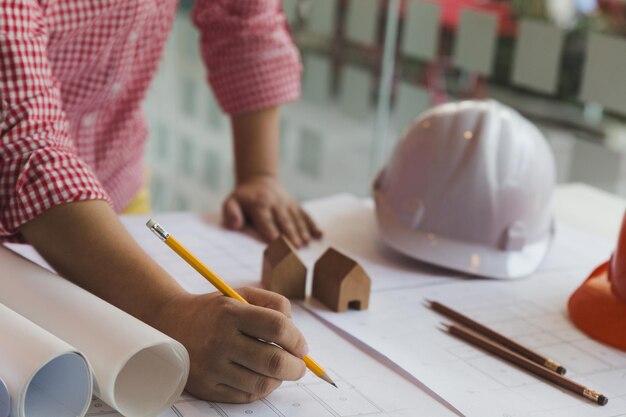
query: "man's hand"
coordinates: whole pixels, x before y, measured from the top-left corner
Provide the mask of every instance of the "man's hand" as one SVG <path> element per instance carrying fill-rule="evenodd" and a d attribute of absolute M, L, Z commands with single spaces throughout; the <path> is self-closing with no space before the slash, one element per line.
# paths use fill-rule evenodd
<path fill-rule="evenodd" d="M 278 180 L 270 176 L 257 176 L 240 183 L 225 201 L 223 207 L 223 218 L 224 224 L 228 229 L 238 230 L 242 229 L 246 222 L 250 223 L 260 234 L 265 241 L 270 242 L 282 234 L 287 237 L 294 246 L 299 247 L 305 246 L 313 238 L 320 238 L 322 233 L 315 223 L 293 198 L 286 192 Z"/>
<path fill-rule="evenodd" d="M 280 386 L 283 380 L 298 380 L 304 375 L 306 368 L 301 358 L 309 352 L 306 341 L 290 319 L 291 313 L 289 301 L 280 295 L 260 289 L 242 288 L 237 291 L 251 304 L 246 304 L 217 293 L 202 295 L 186 295 L 171 301 L 163 311 L 157 324 L 158 328 L 180 341 L 188 350 L 191 361 L 191 369 L 186 388 L 188 392 L 204 400 L 237 403 L 247 403 L 264 397 Z M 283 348 L 263 342 L 258 339 L 274 342 Z"/>

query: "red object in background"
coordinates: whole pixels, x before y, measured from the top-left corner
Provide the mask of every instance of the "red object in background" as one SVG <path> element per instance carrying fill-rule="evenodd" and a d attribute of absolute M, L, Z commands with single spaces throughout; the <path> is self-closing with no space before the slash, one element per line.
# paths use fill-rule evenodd
<path fill-rule="evenodd" d="M 626 214 L 625 214 L 616 250 L 609 261 L 608 275 L 608 279 L 611 284 L 612 291 L 619 300 L 626 305 Z"/>
<path fill-rule="evenodd" d="M 460 14 L 462 10 L 468 8 L 491 13 L 497 16 L 499 21 L 498 32 L 500 36 L 511 37 L 515 36 L 517 28 L 515 17 L 514 9 L 512 5 L 508 3 L 482 0 L 442 0 L 437 2 L 442 6 L 442 24 L 446 29 L 455 30 L 458 26 L 460 18 Z"/>
<path fill-rule="evenodd" d="M 622 350 L 626 351 L 626 215 L 625 213 L 616 250 L 608 262 L 604 263 L 594 270 L 590 276 L 574 293 L 569 300 L 568 307 L 571 319 L 579 328 L 593 338 L 597 340 Z"/>
<path fill-rule="evenodd" d="M 599 9 L 603 11 L 608 18 L 610 26 L 615 30 L 619 32 L 623 32 L 626 25 L 626 4 L 621 0 L 599 0 L 598 5 Z"/>

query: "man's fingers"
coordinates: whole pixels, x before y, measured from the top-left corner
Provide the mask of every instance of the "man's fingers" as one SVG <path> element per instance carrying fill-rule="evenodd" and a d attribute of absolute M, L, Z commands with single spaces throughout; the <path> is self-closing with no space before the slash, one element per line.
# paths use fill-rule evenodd
<path fill-rule="evenodd" d="M 239 230 L 243 228 L 245 221 L 244 215 L 241 207 L 236 199 L 232 196 L 229 196 L 223 205 L 223 223 L 226 228 L 233 230 Z"/>
<path fill-rule="evenodd" d="M 294 246 L 298 247 L 302 247 L 302 241 L 297 231 L 296 226 L 289 212 L 284 208 L 274 208 L 273 213 L 274 219 L 280 230 Z"/>
<path fill-rule="evenodd" d="M 244 367 L 253 373 L 259 374 L 265 377 L 281 381 L 283 380 L 294 381 L 303 377 L 306 370 L 305 364 L 302 360 L 277 346 L 243 335 L 241 337 L 247 339 L 237 347 L 237 349 L 229 360 Z M 265 381 L 255 377 L 253 383 L 264 384 L 271 384 L 272 381 Z M 273 385 L 260 387 L 269 389 Z"/>
<path fill-rule="evenodd" d="M 243 333 L 251 337 L 261 339 L 268 342 L 272 342 L 277 344 L 295 356 L 302 357 L 308 353 L 308 347 L 306 341 L 303 336 L 290 319 L 283 314 L 273 310 L 265 308 L 253 306 L 247 306 L 248 308 L 242 309 L 238 316 L 238 329 Z"/>
<path fill-rule="evenodd" d="M 279 237 L 280 234 L 274 222 L 274 219 L 272 215 L 271 209 L 267 208 L 256 208 L 250 211 L 249 215 L 255 228 L 266 242 L 270 242 Z"/>
<path fill-rule="evenodd" d="M 262 398 L 262 397 L 249 393 L 228 385 L 224 384 L 219 384 L 213 388 L 214 393 L 208 396 L 202 396 L 199 398 L 227 403 L 232 403 L 239 404 L 250 403 Z"/>
<path fill-rule="evenodd" d="M 315 222 L 310 216 L 304 209 L 300 209 L 300 213 L 301 215 L 304 219 L 307 225 L 309 230 L 314 238 L 317 239 L 321 238 L 323 235 L 323 233 L 319 228 Z"/>
<path fill-rule="evenodd" d="M 299 209 L 300 208 L 296 207 L 289 210 L 291 217 L 293 221 L 296 226 L 297 231 L 302 240 L 304 245 L 306 245 L 310 242 L 311 238 L 311 234 L 305 220 L 301 214 Z"/>
<path fill-rule="evenodd" d="M 248 287 L 238 288 L 237 290 L 250 304 L 275 310 L 290 318 L 291 316 L 291 304 L 287 298 L 279 294 L 269 291 L 257 288 Z"/>
<path fill-rule="evenodd" d="M 241 365 L 239 363 L 231 362 L 228 367 L 228 372 L 224 374 L 223 383 L 238 390 L 246 392 L 259 397 L 264 397 L 268 395 L 281 385 L 282 380 L 270 377 L 263 374 L 260 374 Z"/>

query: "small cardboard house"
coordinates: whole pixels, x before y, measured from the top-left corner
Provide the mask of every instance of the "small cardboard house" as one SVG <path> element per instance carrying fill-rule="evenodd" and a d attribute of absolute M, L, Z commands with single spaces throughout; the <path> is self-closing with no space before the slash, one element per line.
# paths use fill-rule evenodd
<path fill-rule="evenodd" d="M 262 283 L 264 288 L 270 291 L 275 292 L 291 299 L 304 299 L 305 293 L 307 269 L 301 261 L 292 246 L 284 237 L 280 236 L 267 246 L 263 256 Z"/>
<path fill-rule="evenodd" d="M 369 276 L 357 262 L 330 247 L 319 259 L 315 264 L 313 280 L 313 297 L 321 302 L 334 311 L 341 312 L 351 309 L 364 310 L 368 308 L 371 283 Z"/>

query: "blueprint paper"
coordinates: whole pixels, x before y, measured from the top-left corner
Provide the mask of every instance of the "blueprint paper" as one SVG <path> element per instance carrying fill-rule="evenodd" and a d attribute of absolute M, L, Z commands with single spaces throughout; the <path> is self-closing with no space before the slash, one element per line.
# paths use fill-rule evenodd
<path fill-rule="evenodd" d="M 607 259 L 614 245 L 586 234 L 564 224 L 558 224 L 553 246 L 533 279 L 505 283 L 468 278 L 403 257 L 385 248 L 378 240 L 372 202 L 344 194 L 309 202 L 306 207 L 324 231 L 324 238 L 299 252 L 310 271 L 314 261 L 331 245 L 357 259 L 371 276 L 373 290 L 369 311 L 333 314 L 314 304 L 306 305 L 330 324 L 369 346 L 367 352 L 392 359 L 397 367 L 412 375 L 466 415 L 488 417 L 492 415 L 529 416 L 617 416 L 626 412 L 617 387 L 623 386 L 622 354 L 603 347 L 581 335 L 568 323 L 564 313 L 564 300 L 594 266 Z M 570 366 L 570 375 L 610 396 L 609 407 L 595 407 L 581 399 L 553 388 L 437 331 L 436 326 L 444 319 L 421 307 L 421 299 L 427 295 L 452 303 L 459 294 L 484 302 L 468 314 L 497 326 L 490 318 L 510 318 L 512 335 L 532 347 L 548 349 L 552 356 Z M 219 219 L 188 213 L 155 214 L 155 219 L 233 286 L 259 285 L 264 244 L 251 235 L 227 231 L 219 227 Z M 121 219 L 143 248 L 187 289 L 197 293 L 214 291 L 213 287 L 145 228 L 146 216 L 126 216 Z M 245 416 L 252 415 L 289 416 L 309 416 L 274 406 L 271 400 L 280 394 L 280 389 L 258 408 L 241 408 L 211 404 L 183 397 L 166 416 Z M 317 359 L 332 370 L 333 376 L 344 379 L 351 372 L 341 366 L 360 368 L 364 360 L 345 360 L 351 353 L 340 357 L 342 363 L 335 365 L 332 357 L 326 358 L 321 344 L 314 348 L 313 344 L 336 336 L 329 330 L 321 336 L 301 326 Z M 376 379 L 372 384 L 378 390 L 390 385 L 397 394 L 394 401 L 415 395 L 427 405 L 433 402 L 416 386 L 407 391 L 400 390 L 390 381 Z M 474 387 L 497 388 L 497 396 L 484 403 L 477 401 L 482 394 L 471 392 Z M 601 356 L 614 370 L 598 367 L 598 374 L 587 369 L 594 355 Z M 382 406 L 385 416 L 418 416 L 430 414 L 409 409 L 396 412 Z M 529 326 L 518 322 L 513 314 L 528 315 L 538 332 L 525 333 Z M 424 338 L 424 346 L 408 337 L 419 328 L 418 342 Z M 94 402 L 91 413 L 106 408 L 101 402 Z M 554 323 L 554 328 L 544 331 L 537 324 Z M 548 305 L 537 320 L 535 307 Z M 474 306 L 469 303 L 454 305 L 460 309 Z M 579 357 L 583 362 L 582 371 L 576 368 Z M 559 346 L 559 352 L 550 352 L 550 346 Z M 429 372 L 433 375 L 433 381 L 423 379 Z M 331 415 L 344 415 L 331 407 Z M 536 302 L 526 300 L 529 294 L 537 298 Z M 299 385 L 307 397 L 311 392 Z M 535 283 L 550 282 L 546 287 Z M 439 366 L 442 357 L 446 366 Z M 380 373 L 390 370 L 383 367 Z"/>
<path fill-rule="evenodd" d="M 329 417 L 365 415 L 369 417 L 414 417 L 418 416 L 439 417 L 450 417 L 458 415 L 432 398 L 419 387 L 414 380 L 400 376 L 336 334 L 299 306 L 293 306 L 293 318 L 297 326 L 308 339 L 312 356 L 322 364 L 337 383 L 338 390 L 308 372 L 304 378 L 297 382 L 287 382 L 263 400 L 244 405 L 212 403 L 199 400 L 189 395 L 183 395 L 168 412 L 162 413 L 161 417 Z M 91 417 L 102 415 L 120 417 L 99 400 L 95 399 L 87 415 Z"/>
<path fill-rule="evenodd" d="M 189 370 L 189 360 L 187 352 L 181 344 L 66 280 L 39 267 L 0 246 L 0 302 L 9 308 L 77 349 L 85 355 L 91 364 L 95 379 L 94 392 L 112 407 L 119 410 L 127 417 L 144 417 L 153 416 L 166 409 L 176 400 L 184 388 Z"/>
<path fill-rule="evenodd" d="M 315 262 L 327 248 L 331 245 L 360 262 L 372 279 L 372 289 L 379 290 L 440 283 L 456 275 L 397 254 L 380 243 L 378 239 L 373 208 L 370 203 L 348 195 L 340 195 L 317 201 L 306 206 L 324 232 L 323 239 L 313 242 L 306 248 L 297 252 L 311 273 Z M 153 215 L 154 219 L 218 274 L 228 281 L 231 286 L 260 286 L 263 252 L 266 245 L 249 234 L 225 230 L 221 226 L 218 218 L 189 213 L 164 213 Z M 169 248 L 157 239 L 145 226 L 148 216 L 123 216 L 121 220 L 143 249 L 165 269 L 180 282 L 184 288 L 193 293 L 215 292 L 215 288 Z"/>
<path fill-rule="evenodd" d="M 0 415 L 6 417 L 9 410 L 11 417 L 69 417 L 84 416 L 89 405 L 92 393 L 92 375 L 87 360 L 74 348 L 0 303 L 0 374 L 8 385 L 0 381 Z"/>
<path fill-rule="evenodd" d="M 343 330 L 388 358 L 414 376 L 468 417 L 535 416 L 555 417 L 560 416 L 617 416 L 626 414 L 626 354 L 593 341 L 573 326 L 567 317 L 566 303 L 569 296 L 586 277 L 589 267 L 576 270 L 559 269 L 536 274 L 531 279 L 509 282 L 481 280 L 449 283 L 435 286 L 372 293 L 369 311 L 338 314 L 330 312 L 318 303 L 310 302 L 309 308 L 329 323 Z M 505 362 L 491 356 L 439 330 L 439 323 L 450 321 L 422 305 L 425 298 L 440 301 L 563 364 L 568 370 L 567 376 L 609 397 L 609 405 L 602 407 L 553 386 Z"/>
<path fill-rule="evenodd" d="M 309 247 L 299 251 L 299 255 L 310 268 L 323 252 L 331 245 L 359 262 L 372 278 L 372 292 L 398 288 L 439 284 L 451 280 L 474 279 L 467 276 L 462 276 L 455 272 L 436 267 L 411 259 L 388 248 L 381 242 L 378 233 L 373 202 L 348 195 L 339 195 L 310 202 L 305 206 L 324 231 L 324 239 L 313 242 Z M 556 232 L 552 246 L 539 268 L 539 272 L 545 272 L 564 269 L 591 270 L 594 266 L 608 259 L 614 245 L 557 221 Z"/>

